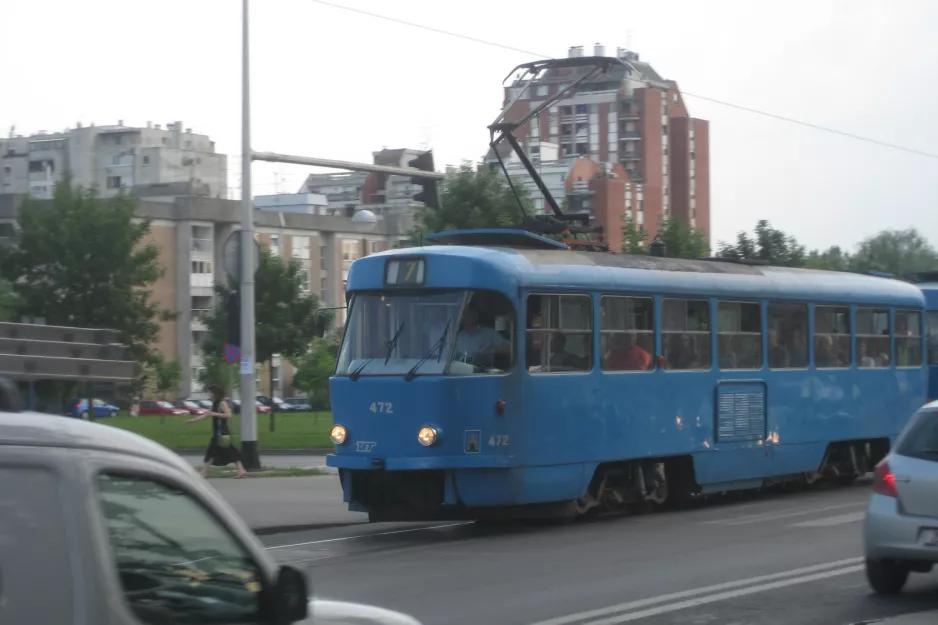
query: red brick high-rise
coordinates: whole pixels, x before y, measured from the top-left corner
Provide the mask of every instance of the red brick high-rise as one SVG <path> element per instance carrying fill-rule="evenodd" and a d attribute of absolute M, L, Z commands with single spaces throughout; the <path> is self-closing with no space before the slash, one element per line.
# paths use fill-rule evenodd
<path fill-rule="evenodd" d="M 558 102 L 517 132 L 518 139 L 527 139 L 529 145 L 545 142 L 559 146 L 559 159 L 587 158 L 600 163 L 621 164 L 627 178 L 624 182 L 624 204 L 626 212 L 653 237 L 663 218 L 671 218 L 700 229 L 710 238 L 709 125 L 707 121 L 690 117 L 676 81 L 664 80 L 648 63 L 640 61 L 638 54 L 620 48 L 615 55 L 628 65 L 599 75 L 580 87 L 574 95 Z M 519 92 L 524 95 L 507 111 L 506 120 L 518 120 L 539 103 L 579 79 L 590 69 L 564 68 L 549 71 L 532 84 L 506 86 L 503 107 L 507 107 Z M 569 49 L 569 57 L 583 57 L 583 47 Z M 604 47 L 597 44 L 593 56 L 606 56 Z M 572 182 L 590 180 L 579 177 Z M 575 166 L 570 175 L 577 176 Z"/>

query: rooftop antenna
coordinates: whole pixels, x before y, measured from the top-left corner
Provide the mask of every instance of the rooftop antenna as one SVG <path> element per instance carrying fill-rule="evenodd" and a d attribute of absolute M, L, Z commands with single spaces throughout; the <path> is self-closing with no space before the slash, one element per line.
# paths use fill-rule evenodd
<path fill-rule="evenodd" d="M 11 138 L 11 139 L 15 137 L 15 133 L 16 127 L 15 125 L 11 125 L 9 132 L 9 137 L 7 138 Z"/>

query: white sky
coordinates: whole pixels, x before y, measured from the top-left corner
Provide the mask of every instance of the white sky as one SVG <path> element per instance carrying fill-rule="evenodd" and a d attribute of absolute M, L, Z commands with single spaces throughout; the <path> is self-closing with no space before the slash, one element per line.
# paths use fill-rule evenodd
<path fill-rule="evenodd" d="M 478 0 L 462 3 L 421 0 L 333 0 L 344 5 L 552 56 L 565 56 L 569 45 L 629 47 L 688 92 L 938 154 L 938 2 L 931 0 L 674 0 L 667 2 L 596 0 L 583 5 L 527 0 Z M 433 147 L 438 169 L 483 155 L 488 137 L 486 126 L 499 114 L 502 80 L 512 67 L 535 57 L 329 7 L 312 0 L 252 0 L 253 149 L 368 162 L 372 151 L 385 147 Z M 60 130 L 78 123 L 142 125 L 180 120 L 194 131 L 209 134 L 230 157 L 229 186 L 239 186 L 240 120 L 240 0 L 44 0 L 0 0 L 3 30 L 0 40 L 0 133 L 15 125 L 18 134 Z M 688 97 L 691 115 L 710 120 L 713 244 L 766 218 L 810 247 L 850 246 L 881 229 L 915 226 L 938 245 L 938 159 L 881 147 Z M 295 192 L 310 168 L 254 164 L 254 193 Z"/>

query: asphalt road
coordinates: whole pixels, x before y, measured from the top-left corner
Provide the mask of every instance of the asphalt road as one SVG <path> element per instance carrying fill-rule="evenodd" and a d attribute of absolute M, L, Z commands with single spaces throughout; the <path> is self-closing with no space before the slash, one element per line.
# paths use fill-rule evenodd
<path fill-rule="evenodd" d="M 885 599 L 871 595 L 862 572 L 860 529 L 869 485 L 861 485 L 847 489 L 760 497 L 749 501 L 704 506 L 693 510 L 605 520 L 562 526 L 490 530 L 471 524 L 394 524 L 360 525 L 262 537 L 278 561 L 307 569 L 315 595 L 368 603 L 407 612 L 429 625 L 608 625 L 633 622 L 650 625 L 842 625 L 938 608 L 938 573 L 914 575 L 903 597 Z"/>
<path fill-rule="evenodd" d="M 321 454 L 262 454 L 261 459 L 261 465 L 266 467 L 277 468 L 320 468 L 327 469 L 325 455 Z M 194 466 L 201 466 L 204 454 L 202 453 L 181 453 L 181 457 Z"/>

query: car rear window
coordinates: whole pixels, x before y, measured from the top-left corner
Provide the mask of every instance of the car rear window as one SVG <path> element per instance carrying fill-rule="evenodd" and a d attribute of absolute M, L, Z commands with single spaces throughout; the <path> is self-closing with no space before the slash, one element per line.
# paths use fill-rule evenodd
<path fill-rule="evenodd" d="M 928 409 L 920 412 L 902 435 L 897 444 L 895 452 L 899 455 L 938 462 L 938 409 Z"/>

